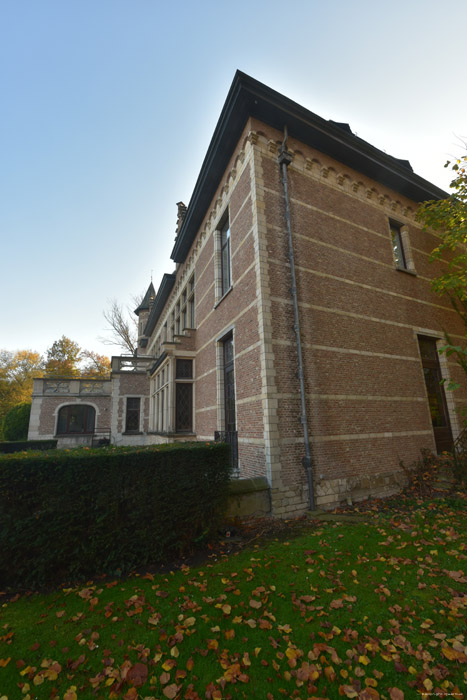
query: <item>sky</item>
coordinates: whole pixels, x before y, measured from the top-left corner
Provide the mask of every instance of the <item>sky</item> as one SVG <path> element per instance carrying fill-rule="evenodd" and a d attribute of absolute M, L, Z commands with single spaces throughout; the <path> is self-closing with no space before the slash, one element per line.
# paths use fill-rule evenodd
<path fill-rule="evenodd" d="M 451 179 L 443 163 L 465 151 L 467 99 L 464 51 L 461 35 L 467 23 L 467 1 L 458 0 L 442 3 L 437 0 L 335 0 L 331 3 L 314 0 L 236 0 L 232 2 L 189 0 L 0 0 L 0 350 L 31 349 L 42 353 L 64 334 L 84 348 L 108 355 L 121 353 L 98 340 L 107 334 L 103 312 L 112 300 L 131 305 L 132 297 L 146 290 L 152 278 L 157 291 L 162 275 L 175 269 L 170 257 L 175 235 L 178 201 L 188 203 L 213 132 L 237 68 L 327 119 L 348 123 L 360 137 L 393 156 L 408 159 L 416 173 L 446 190 Z"/>

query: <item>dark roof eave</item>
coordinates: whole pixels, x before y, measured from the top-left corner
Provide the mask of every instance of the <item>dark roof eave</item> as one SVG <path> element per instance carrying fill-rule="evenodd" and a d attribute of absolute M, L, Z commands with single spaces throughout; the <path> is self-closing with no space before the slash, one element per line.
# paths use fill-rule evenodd
<path fill-rule="evenodd" d="M 150 337 L 155 327 L 167 300 L 173 288 L 177 274 L 173 273 L 171 274 L 164 274 L 155 299 L 144 330 L 144 335 Z"/>
<path fill-rule="evenodd" d="M 293 101 L 241 72 L 237 70 L 204 160 L 180 231 L 171 254 L 172 259 L 178 263 L 184 262 L 224 172 L 232 155 L 245 124 L 249 116 L 256 118 L 282 131 L 286 123 L 290 136 L 330 156 L 380 183 L 417 202 L 447 197 L 447 193 L 409 170 L 403 161 L 388 155 L 346 130 L 340 125 L 322 118 Z"/>
<path fill-rule="evenodd" d="M 155 296 L 155 290 L 152 281 L 149 286 L 143 299 L 139 305 L 133 312 L 138 316 L 141 311 L 145 310 L 149 310 L 151 305 L 151 300 L 153 300 Z"/>

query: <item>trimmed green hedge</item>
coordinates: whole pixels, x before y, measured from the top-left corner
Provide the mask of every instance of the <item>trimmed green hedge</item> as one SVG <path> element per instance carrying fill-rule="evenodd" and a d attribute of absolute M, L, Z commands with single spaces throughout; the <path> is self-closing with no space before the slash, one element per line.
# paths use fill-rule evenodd
<path fill-rule="evenodd" d="M 5 441 L 27 441 L 29 423 L 31 408 L 31 402 L 23 402 L 12 407 L 4 417 L 2 427 L 2 436 Z"/>
<path fill-rule="evenodd" d="M 169 446 L 135 449 L 62 450 L 45 453 L 27 453 L 0 456 L 0 580 L 4 586 L 32 587 L 102 574 L 118 575 L 187 551 L 199 539 L 207 536 L 217 525 L 227 500 L 230 475 L 229 446 L 221 443 L 181 443 Z"/>
<path fill-rule="evenodd" d="M 49 440 L 40 440 L 22 441 L 0 442 L 0 453 L 11 453 L 29 450 L 48 450 L 56 448 L 57 443 L 57 439 L 51 439 Z"/>

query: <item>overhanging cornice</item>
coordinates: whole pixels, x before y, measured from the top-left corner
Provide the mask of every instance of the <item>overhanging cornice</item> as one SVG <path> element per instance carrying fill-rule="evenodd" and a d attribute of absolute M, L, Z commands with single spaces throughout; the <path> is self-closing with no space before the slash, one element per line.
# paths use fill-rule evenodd
<path fill-rule="evenodd" d="M 306 144 L 416 202 L 447 197 L 447 193 L 414 173 L 407 162 L 388 155 L 353 134 L 350 130 L 337 123 L 323 119 L 295 102 L 237 70 L 209 146 L 179 233 L 170 257 L 177 263 L 184 262 L 243 130 L 247 119 L 251 116 L 281 131 L 287 125 L 289 136 Z"/>
<path fill-rule="evenodd" d="M 171 274 L 164 274 L 155 299 L 144 330 L 144 335 L 150 337 L 161 314 L 167 300 L 173 288 L 177 274 L 173 273 Z"/>

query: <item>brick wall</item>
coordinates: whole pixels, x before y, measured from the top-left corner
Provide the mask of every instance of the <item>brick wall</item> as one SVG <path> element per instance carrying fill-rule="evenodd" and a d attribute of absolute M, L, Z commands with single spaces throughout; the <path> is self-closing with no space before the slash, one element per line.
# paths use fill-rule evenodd
<path fill-rule="evenodd" d="M 429 264 L 429 254 L 437 242 L 435 236 L 422 231 L 414 219 L 416 204 L 294 141 L 288 143 L 295 157 L 288 171 L 310 437 L 312 441 L 317 504 L 329 506 L 349 498 L 360 498 L 369 493 L 387 493 L 400 487 L 399 459 L 409 462 L 417 458 L 422 448 L 434 449 L 434 441 L 417 341 L 417 332 L 440 337 L 444 327 L 455 337 L 462 336 L 462 324 L 447 303 L 431 292 L 430 279 L 441 272 L 443 263 Z M 278 424 L 279 464 L 273 484 L 273 506 L 278 515 L 303 508 L 307 500 L 305 474 L 300 462 L 304 453 L 297 374 L 297 359 L 284 212 L 284 198 L 277 159 L 277 145 L 283 136 L 261 123 L 262 136 L 257 140 L 257 157 L 261 159 L 262 185 L 260 194 L 266 219 L 269 286 L 272 315 L 272 329 Z M 416 275 L 394 269 L 389 218 L 405 224 Z M 446 369 L 453 378 L 459 375 L 456 365 L 446 362 Z M 462 405 L 467 396 L 459 392 L 450 404 Z M 451 421 L 456 428 L 456 416 Z"/>

